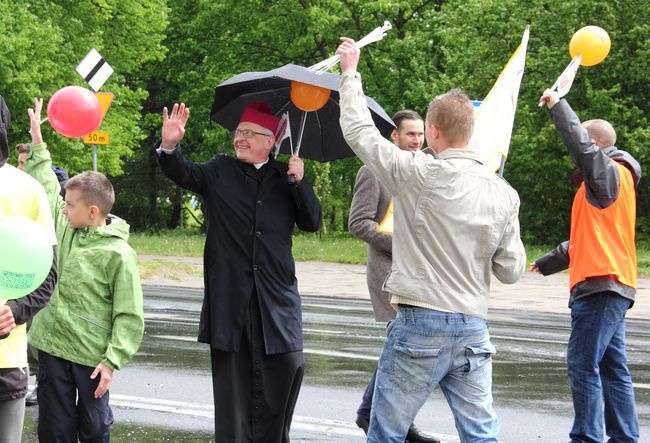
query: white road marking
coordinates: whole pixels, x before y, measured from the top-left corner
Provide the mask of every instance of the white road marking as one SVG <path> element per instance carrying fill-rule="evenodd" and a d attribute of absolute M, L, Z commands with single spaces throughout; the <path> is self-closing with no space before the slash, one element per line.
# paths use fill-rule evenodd
<path fill-rule="evenodd" d="M 304 354 L 310 354 L 334 357 L 362 360 L 377 361 L 379 357 L 370 355 L 347 352 L 328 350 L 321 350 L 306 348 L 302 350 Z M 151 338 L 156 338 L 160 339 L 190 342 L 196 342 L 196 338 L 192 337 L 163 335 L 150 335 Z"/>
<path fill-rule="evenodd" d="M 512 336 L 507 336 L 491 335 L 490 338 L 495 339 L 526 342 L 540 343 L 555 344 L 560 344 L 564 345 L 568 344 L 566 340 L 551 340 L 535 338 L 516 337 Z"/>
<path fill-rule="evenodd" d="M 378 361 L 379 357 L 370 355 L 360 354 L 347 352 L 324 350 L 320 350 L 305 348 L 302 353 L 308 354 L 312 354 L 325 356 L 338 357 L 344 358 L 361 360 Z"/>
<path fill-rule="evenodd" d="M 214 405 L 179 401 L 115 394 L 111 393 L 110 400 L 111 406 L 124 408 L 139 409 L 197 417 L 214 418 Z M 365 435 L 361 429 L 357 427 L 355 423 L 321 418 L 293 415 L 292 430 L 297 430 L 322 434 L 329 436 L 358 437 L 363 438 Z M 441 434 L 434 434 L 447 443 L 460 442 L 456 436 Z"/>

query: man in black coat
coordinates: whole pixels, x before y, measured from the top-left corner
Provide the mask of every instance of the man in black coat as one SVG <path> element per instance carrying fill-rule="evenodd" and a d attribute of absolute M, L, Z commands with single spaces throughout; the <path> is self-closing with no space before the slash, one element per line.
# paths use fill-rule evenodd
<path fill-rule="evenodd" d="M 294 155 L 287 164 L 277 162 L 270 156 L 279 120 L 265 103 L 252 103 L 243 112 L 234 135 L 235 158 L 221 153 L 205 163 L 194 163 L 184 158 L 180 145 L 190 113 L 184 104 L 175 104 L 170 115 L 163 109 L 162 143 L 156 152 L 162 172 L 181 186 L 203 197 L 208 225 L 204 254 L 205 293 L 199 328 L 199 341 L 210 344 L 215 408 L 215 434 L 219 442 L 288 442 L 291 419 L 303 376 L 302 329 L 301 307 L 291 249 L 294 223 L 303 231 L 316 232 L 321 222 L 321 208 L 310 184 L 304 177 L 303 161 Z M 295 175 L 295 184 L 288 185 L 288 175 Z"/>

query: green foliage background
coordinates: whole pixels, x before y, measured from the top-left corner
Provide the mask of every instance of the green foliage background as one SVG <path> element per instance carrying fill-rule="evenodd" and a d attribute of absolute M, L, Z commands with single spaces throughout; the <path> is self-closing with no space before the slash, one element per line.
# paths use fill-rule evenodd
<path fill-rule="evenodd" d="M 471 98 L 483 99 L 519 43 L 527 22 L 531 25 L 526 72 L 523 78 L 505 178 L 520 192 L 522 233 L 527 243 L 550 244 L 566 239 L 573 190 L 569 180 L 573 166 L 545 111 L 536 106 L 542 90 L 551 85 L 570 60 L 567 48 L 572 34 L 584 25 L 599 25 L 608 31 L 613 43 L 609 57 L 598 66 L 581 68 L 568 98 L 582 119 L 605 118 L 618 130 L 619 147 L 632 153 L 646 169 L 650 161 L 650 135 L 647 73 L 650 69 L 650 3 L 645 0 L 610 1 L 586 0 L 401 0 L 276 0 L 272 1 L 156 0 L 33 1 L 5 0 L 0 3 L 0 47 L 4 48 L 0 72 L 0 94 L 4 95 L 16 119 L 10 138 L 17 143 L 26 139 L 27 117 L 25 111 L 34 95 L 50 96 L 62 86 L 85 83 L 73 69 L 90 48 L 95 47 L 117 71 L 103 88 L 117 96 L 101 128 L 111 133 L 111 144 L 99 152 L 99 169 L 111 176 L 118 194 L 115 212 L 127 218 L 137 230 L 179 226 L 183 205 L 197 205 L 197 201 L 161 176 L 151 153 L 160 133 L 162 107 L 183 101 L 192 108 L 183 147 L 191 159 L 202 162 L 219 152 L 231 152 L 229 133 L 208 121 L 215 85 L 239 72 L 268 70 L 288 63 L 310 66 L 334 53 L 341 35 L 359 38 L 388 19 L 394 27 L 385 39 L 364 49 L 360 68 L 366 93 L 376 99 L 390 115 L 406 106 L 424 114 L 430 98 L 452 87 L 462 87 Z M 324 231 L 346 231 L 349 203 L 359 160 L 351 158 L 324 165 L 307 161 L 307 173 L 324 203 Z M 90 149 L 77 141 L 62 138 L 49 129 L 45 134 L 57 162 L 74 173 L 90 168 Z M 643 177 L 638 192 L 639 238 L 650 239 L 650 181 Z"/>

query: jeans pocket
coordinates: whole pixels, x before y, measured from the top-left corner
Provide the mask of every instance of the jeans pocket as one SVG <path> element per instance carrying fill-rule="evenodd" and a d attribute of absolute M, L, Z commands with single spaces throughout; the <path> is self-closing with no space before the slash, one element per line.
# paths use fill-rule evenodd
<path fill-rule="evenodd" d="M 488 339 L 479 343 L 467 345 L 465 350 L 466 362 L 464 369 L 465 374 L 476 370 L 487 363 L 491 363 L 492 355 L 496 353 L 496 349 Z"/>
<path fill-rule="evenodd" d="M 428 388 L 433 377 L 441 349 L 427 346 L 397 341 L 393 348 L 391 370 L 391 382 L 404 392 L 417 392 Z"/>

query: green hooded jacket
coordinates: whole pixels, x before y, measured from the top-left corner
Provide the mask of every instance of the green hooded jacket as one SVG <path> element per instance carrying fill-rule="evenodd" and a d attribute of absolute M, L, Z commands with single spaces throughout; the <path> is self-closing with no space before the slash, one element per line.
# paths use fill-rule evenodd
<path fill-rule="evenodd" d="M 57 178 L 51 167 L 51 157 L 45 143 L 31 145 L 31 151 L 25 163 L 26 171 L 41 183 L 46 190 L 52 211 L 58 243 L 59 277 L 58 285 L 47 307 L 34 317 L 28 337 L 29 343 L 36 348 L 57 357 L 79 364 L 92 367 L 102 363 L 114 370 L 121 369 L 133 356 L 140 346 L 144 329 L 142 289 L 138 271 L 136 254 L 128 244 L 129 225 L 123 220 L 109 214 L 106 226 L 73 229 L 69 226 L 63 211 L 65 204 L 59 194 L 60 188 Z"/>

